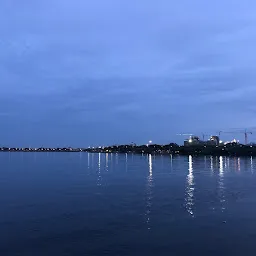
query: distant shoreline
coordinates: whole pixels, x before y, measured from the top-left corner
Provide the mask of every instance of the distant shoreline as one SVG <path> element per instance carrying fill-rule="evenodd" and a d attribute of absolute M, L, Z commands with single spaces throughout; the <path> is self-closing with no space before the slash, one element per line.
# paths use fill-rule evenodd
<path fill-rule="evenodd" d="M 39 148 L 41 149 L 35 148 L 0 148 L 0 152 L 39 152 L 37 153 L 46 152 L 78 152 L 87 152 L 87 150 L 85 149 L 69 148 L 65 149 L 51 148 Z"/>
<path fill-rule="evenodd" d="M 142 154 L 177 155 L 194 155 L 205 156 L 209 155 L 216 156 L 256 156 L 256 145 L 245 145 L 241 144 L 233 143 L 226 145 L 217 146 L 213 145 L 209 146 L 196 145 L 190 146 L 180 146 L 174 143 L 170 143 L 172 144 L 162 145 L 153 144 L 149 145 L 139 145 L 141 146 L 133 145 L 123 145 L 103 147 L 83 148 L 26 148 L 12 148 L 4 147 L 0 148 L 0 152 L 39 152 L 37 153 L 46 152 L 56 152 L 60 153 L 67 152 L 72 152 L 76 153 L 80 152 L 97 153 L 127 153 Z"/>

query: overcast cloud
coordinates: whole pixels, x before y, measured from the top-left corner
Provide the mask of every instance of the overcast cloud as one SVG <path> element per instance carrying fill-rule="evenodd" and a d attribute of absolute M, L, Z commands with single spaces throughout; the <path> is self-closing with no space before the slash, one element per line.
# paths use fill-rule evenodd
<path fill-rule="evenodd" d="M 256 2 L 232 0 L 221 1 L 189 0 L 174 1 L 170 0 L 155 1 L 137 0 L 92 0 L 39 0 L 0 0 L 0 121 L 1 129 L 0 144 L 14 146 L 70 146 L 83 146 L 132 142 L 145 143 L 151 138 L 154 142 L 165 143 L 172 141 L 182 141 L 175 134 L 180 132 L 206 134 L 235 127 L 255 127 L 256 63 L 256 53 L 254 49 L 256 44 Z"/>

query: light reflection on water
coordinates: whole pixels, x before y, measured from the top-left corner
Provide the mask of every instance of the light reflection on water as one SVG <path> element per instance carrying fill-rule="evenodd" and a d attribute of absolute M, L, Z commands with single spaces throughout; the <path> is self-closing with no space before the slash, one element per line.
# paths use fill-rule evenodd
<path fill-rule="evenodd" d="M 216 192 L 218 195 L 218 199 L 221 206 L 221 211 L 225 210 L 227 206 L 227 200 L 225 196 L 226 191 L 225 180 L 225 173 L 231 173 L 236 172 L 238 173 L 243 172 L 246 166 L 252 175 L 254 172 L 254 161 L 253 157 L 246 158 L 222 156 L 218 157 L 212 156 L 197 157 L 189 155 L 187 165 L 186 183 L 184 205 L 187 212 L 193 217 L 195 216 L 195 191 L 202 189 L 196 185 L 195 179 L 205 177 L 208 175 L 213 178 L 218 177 Z M 180 172 L 184 172 L 183 166 L 184 156 L 157 156 L 149 154 L 140 155 L 108 153 L 105 154 L 105 167 L 103 171 L 102 166 L 102 153 L 96 154 L 88 153 L 87 158 L 82 158 L 82 162 L 86 159 L 88 169 L 94 170 L 95 162 L 95 156 L 98 155 L 97 160 L 97 185 L 102 186 L 102 178 L 111 168 L 111 172 L 120 167 L 126 172 L 130 173 L 130 169 L 135 167 L 139 157 L 147 159 L 148 164 L 147 187 L 147 196 L 148 200 L 147 205 L 150 206 L 152 204 L 152 195 L 153 181 L 160 174 L 162 170 L 170 174 Z M 153 161 L 156 161 L 156 172 L 153 176 Z M 194 162 L 196 159 L 196 166 L 194 166 Z M 150 211 L 150 207 L 148 208 L 148 214 Z M 207 182 L 206 177 L 204 182 Z"/>
<path fill-rule="evenodd" d="M 128 154 L 126 152 L 125 157 L 125 169 L 127 173 L 128 167 Z"/>
<path fill-rule="evenodd" d="M 107 152 L 105 156 L 106 166 L 106 172 L 108 172 L 108 168 L 109 154 Z"/>
<path fill-rule="evenodd" d="M 153 194 L 153 173 L 152 160 L 152 156 L 150 153 L 148 156 L 148 167 L 149 169 L 147 178 L 146 191 L 146 214 L 145 212 L 147 226 L 150 231 L 150 217 L 152 204 Z"/>
<path fill-rule="evenodd" d="M 186 195 L 185 198 L 185 204 L 187 212 L 193 217 L 194 217 L 194 195 L 195 185 L 194 181 L 193 166 L 193 158 L 190 154 L 188 165 L 189 165 L 187 179 Z"/>
<path fill-rule="evenodd" d="M 226 170 L 228 166 L 227 161 L 227 157 L 225 155 L 225 162 L 224 160 L 225 164 L 224 165 L 226 166 L 224 166 Z"/>
<path fill-rule="evenodd" d="M 75 251 L 80 245 L 82 253 L 73 252 L 72 255 L 81 255 L 92 243 L 96 248 L 91 247 L 88 255 L 94 255 L 94 250 L 98 252 L 98 240 L 102 238 L 111 255 L 120 255 L 124 248 L 120 248 L 119 252 L 111 251 L 115 244 L 129 243 L 131 247 L 145 237 L 151 239 L 144 248 L 151 248 L 154 256 L 154 248 L 162 247 L 167 248 L 168 252 L 174 251 L 170 244 L 180 250 L 182 239 L 193 242 L 193 254 L 204 255 L 210 255 L 201 251 L 203 245 L 207 248 L 219 248 L 220 254 L 228 236 L 229 241 L 235 241 L 232 246 L 236 246 L 246 240 L 244 247 L 247 251 L 248 243 L 253 249 L 256 224 L 255 189 L 256 185 L 255 172 L 255 157 L 229 157 L 165 156 L 118 154 L 100 154 L 55 153 L 38 153 L 35 159 L 35 154 L 27 153 L 8 153 L 0 154 L 1 168 L 0 177 L 1 191 L 0 195 L 1 209 L 0 213 L 2 238 L 0 244 L 13 255 L 21 255 L 19 251 L 24 250 L 24 255 L 29 255 L 41 244 L 32 240 L 33 230 L 37 230 L 38 238 L 44 241 L 39 249 L 50 248 L 65 244 L 75 244 Z M 234 250 L 233 255 L 245 255 L 243 251 Z M 54 233 L 59 234 L 58 243 L 53 238 Z M 223 240 L 222 248 L 215 242 Z M 177 255 L 188 255 L 192 250 L 188 250 L 185 254 L 177 253 Z M 146 253 L 140 255 L 150 255 L 151 250 Z M 134 252 L 124 253 L 132 256 Z M 242 237 L 237 241 L 238 235 Z M 87 243 L 89 235 L 91 240 Z M 26 243 L 17 242 L 21 240 Z"/>
<path fill-rule="evenodd" d="M 255 160 L 252 156 L 247 158 L 220 156 L 221 157 L 211 156 L 196 157 L 191 155 L 187 157 L 179 156 L 160 156 L 148 154 L 140 155 L 108 153 L 105 154 L 101 153 L 94 154 L 89 152 L 85 157 L 81 152 L 76 157 L 78 165 L 87 166 L 88 174 L 92 176 L 97 173 L 97 186 L 102 186 L 102 181 L 104 177 L 104 187 L 106 183 L 105 178 L 109 171 L 114 172 L 118 169 L 122 169 L 131 176 L 131 168 L 136 168 L 136 173 L 143 175 L 143 168 L 137 169 L 136 165 L 143 159 L 147 159 L 146 193 L 146 216 L 148 227 L 150 228 L 151 213 L 152 205 L 154 200 L 153 195 L 153 191 L 155 179 L 158 179 L 164 175 L 170 176 L 186 172 L 185 179 L 185 196 L 183 196 L 183 208 L 191 217 L 195 217 L 198 212 L 198 202 L 203 186 L 198 184 L 199 179 L 204 180 L 202 184 L 207 184 L 211 179 L 216 184 L 215 188 L 211 185 L 212 194 L 216 194 L 217 198 L 210 209 L 219 209 L 222 213 L 227 209 L 228 201 L 227 195 L 228 191 L 226 184 L 226 179 L 231 175 L 241 175 L 247 168 L 252 176 L 254 173 L 254 166 Z M 18 156 L 21 162 L 26 162 L 29 154 L 20 153 Z M 46 154 L 43 156 L 53 160 L 61 155 L 53 153 L 51 154 Z M 36 156 L 33 152 L 31 161 L 40 161 L 41 154 Z M 8 153 L 9 162 L 12 162 L 14 154 Z M 68 155 L 72 158 L 76 154 L 73 153 Z M 187 167 L 185 171 L 184 167 L 184 159 Z M 153 161 L 155 171 L 153 172 Z"/>
<path fill-rule="evenodd" d="M 98 174 L 97 185 L 100 186 L 102 185 L 102 181 L 101 168 L 101 153 L 98 153 Z"/>
<path fill-rule="evenodd" d="M 90 168 L 90 155 L 92 154 L 88 153 L 87 160 L 88 165 L 87 163 L 87 166 L 89 170 Z"/>
<path fill-rule="evenodd" d="M 210 165 L 211 167 L 210 166 L 211 169 L 212 174 L 214 170 L 213 163 L 213 158 L 214 157 L 210 156 Z"/>
<path fill-rule="evenodd" d="M 254 172 L 253 161 L 253 157 L 251 156 L 250 162 L 251 172 L 253 173 Z"/>
<path fill-rule="evenodd" d="M 219 158 L 219 195 L 221 207 L 221 211 L 224 211 L 225 209 L 225 196 L 224 192 L 225 194 L 224 179 L 224 165 L 223 158 L 221 155 Z"/>

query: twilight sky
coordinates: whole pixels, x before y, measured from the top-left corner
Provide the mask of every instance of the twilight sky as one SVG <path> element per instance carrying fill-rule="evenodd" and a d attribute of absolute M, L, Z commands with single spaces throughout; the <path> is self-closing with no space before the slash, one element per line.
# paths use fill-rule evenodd
<path fill-rule="evenodd" d="M 0 123 L 1 127 L 0 146 L 83 146 L 133 142 L 146 143 L 150 139 L 157 143 L 180 142 L 183 138 L 176 136 L 178 132 L 212 134 L 219 130 L 227 130 L 231 128 L 248 128 L 256 126 L 256 50 L 256 0 L 217 0 L 213 1 L 197 0 L 90 0 L 0 0 Z"/>

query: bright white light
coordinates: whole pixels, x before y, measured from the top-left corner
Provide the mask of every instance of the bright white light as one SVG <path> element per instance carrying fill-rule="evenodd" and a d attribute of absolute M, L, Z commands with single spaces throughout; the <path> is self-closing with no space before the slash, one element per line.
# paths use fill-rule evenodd
<path fill-rule="evenodd" d="M 152 175 L 152 156 L 150 153 L 149 158 L 149 173 L 151 177 Z"/>
<path fill-rule="evenodd" d="M 185 205 L 188 213 L 191 214 L 192 218 L 194 215 L 193 209 L 194 207 L 194 190 L 195 188 L 193 170 L 193 159 L 191 155 L 189 157 L 189 172 L 187 176 L 187 185 L 186 190 Z"/>
<path fill-rule="evenodd" d="M 149 144 L 152 144 L 152 140 L 151 141 L 150 139 Z"/>
<path fill-rule="evenodd" d="M 189 143 L 192 143 L 192 139 L 189 139 Z"/>
<path fill-rule="evenodd" d="M 220 140 L 219 143 L 223 143 L 224 142 Z"/>
<path fill-rule="evenodd" d="M 220 175 L 221 176 L 223 176 L 224 166 L 223 158 L 221 155 L 219 158 L 220 169 L 219 167 Z"/>

